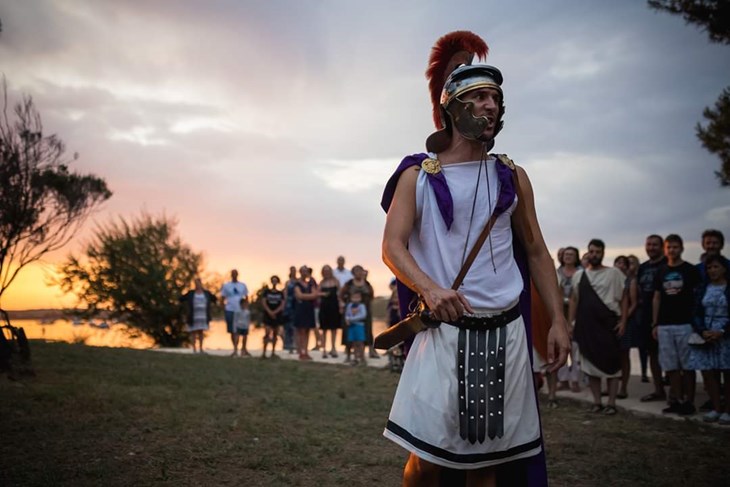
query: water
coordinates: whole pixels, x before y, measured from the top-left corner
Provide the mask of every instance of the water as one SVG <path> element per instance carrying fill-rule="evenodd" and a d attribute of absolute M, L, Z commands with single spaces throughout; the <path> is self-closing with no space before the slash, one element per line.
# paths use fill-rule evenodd
<path fill-rule="evenodd" d="M 138 337 L 129 336 L 128 327 L 123 324 L 109 324 L 109 328 L 101 328 L 92 325 L 86 323 L 76 325 L 67 320 L 57 320 L 49 325 L 38 320 L 11 320 L 13 326 L 22 327 L 29 339 L 39 339 L 72 343 L 82 343 L 89 346 L 118 347 L 138 349 L 155 348 L 153 340 L 143 335 Z M 232 345 L 230 337 L 226 330 L 225 320 L 213 320 L 210 324 L 210 329 L 205 333 L 204 348 L 211 350 L 232 350 Z M 251 327 L 248 340 L 248 348 L 254 350 L 261 350 L 264 333 L 264 328 Z M 376 319 L 373 324 L 375 335 L 385 328 L 385 322 Z M 314 345 L 314 336 L 310 333 L 310 347 Z M 281 348 L 281 339 L 277 344 L 277 349 Z M 337 340 L 339 344 L 341 333 L 340 329 Z"/>

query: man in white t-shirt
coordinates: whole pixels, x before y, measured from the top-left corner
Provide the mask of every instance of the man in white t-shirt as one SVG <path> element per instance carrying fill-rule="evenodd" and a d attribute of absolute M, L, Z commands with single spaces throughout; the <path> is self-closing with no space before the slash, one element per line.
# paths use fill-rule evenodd
<path fill-rule="evenodd" d="M 231 356 L 236 356 L 238 351 L 239 338 L 242 338 L 241 349 L 241 355 L 242 357 L 251 355 L 247 352 L 246 346 L 248 330 L 237 330 L 235 324 L 236 314 L 241 312 L 241 300 L 247 300 L 248 294 L 248 290 L 246 286 L 243 282 L 238 281 L 238 271 L 234 268 L 231 272 L 231 281 L 227 282 L 222 286 L 221 295 L 225 304 L 225 317 L 228 334 L 230 333 L 233 346 L 233 352 Z"/>
<path fill-rule="evenodd" d="M 338 280 L 341 288 L 346 283 L 353 278 L 352 271 L 344 267 L 345 263 L 345 259 L 344 256 L 339 256 L 337 259 L 337 265 L 333 272 L 334 277 Z"/>

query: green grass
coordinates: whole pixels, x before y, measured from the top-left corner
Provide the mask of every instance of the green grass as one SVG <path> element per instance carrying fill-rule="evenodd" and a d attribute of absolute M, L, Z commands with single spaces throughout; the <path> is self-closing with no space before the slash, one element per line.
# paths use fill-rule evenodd
<path fill-rule="evenodd" d="M 398 376 L 382 370 L 281 361 L 182 355 L 33 341 L 32 348 L 37 377 L 13 382 L 0 377 L 0 486 L 91 485 L 117 486 L 152 485 L 343 486 L 399 485 L 406 453 L 381 436 Z M 725 485 L 730 471 L 730 431 L 698 424 L 637 417 L 624 413 L 610 419 L 585 413 L 585 406 L 576 403 L 543 412 L 552 485 Z"/>

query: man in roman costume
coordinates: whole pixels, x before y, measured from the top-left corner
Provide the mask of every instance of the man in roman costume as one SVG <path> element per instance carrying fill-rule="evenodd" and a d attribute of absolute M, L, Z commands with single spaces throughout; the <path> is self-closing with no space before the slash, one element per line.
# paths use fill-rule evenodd
<path fill-rule="evenodd" d="M 504 101 L 501 72 L 493 66 L 471 63 L 475 55 L 485 60 L 489 47 L 472 32 L 457 31 L 440 38 L 433 49 L 427 69 L 437 131 L 426 140 L 427 153 L 406 156 L 386 186 L 382 204 L 387 213 L 383 242 L 383 260 L 398 278 L 401 313 L 409 313 L 416 294 L 425 303 L 439 326 L 418 333 L 411 343 L 384 435 L 411 452 L 404 471 L 404 486 L 438 485 L 444 471 L 463 470 L 467 485 L 547 485 L 539 415 L 531 365 L 531 343 L 529 323 L 530 276 L 544 302 L 550 321 L 546 370 L 554 371 L 564 364 L 571 347 L 553 265 L 537 222 L 532 187 L 525 171 L 503 155 L 489 154 L 502 124 Z M 493 213 L 498 216 L 490 233 L 457 291 L 450 288 L 467 255 Z"/>

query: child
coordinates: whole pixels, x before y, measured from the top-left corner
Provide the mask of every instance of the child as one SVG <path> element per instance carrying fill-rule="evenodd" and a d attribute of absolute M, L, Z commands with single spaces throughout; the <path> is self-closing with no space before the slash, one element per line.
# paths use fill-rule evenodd
<path fill-rule="evenodd" d="M 348 336 L 348 341 L 351 345 L 354 352 L 354 358 L 352 365 L 365 364 L 364 353 L 365 329 L 365 320 L 367 316 L 367 310 L 365 306 L 362 302 L 362 294 L 358 292 L 353 292 L 350 296 L 350 302 L 346 305 L 345 317 L 348 328 L 347 332 Z"/>
<path fill-rule="evenodd" d="M 241 301 L 241 311 L 235 313 L 234 322 L 234 326 L 236 331 L 242 338 L 240 357 L 248 357 L 251 355 L 247 350 L 247 339 L 249 330 L 250 318 L 250 311 L 249 309 L 248 300 L 245 299 Z"/>

